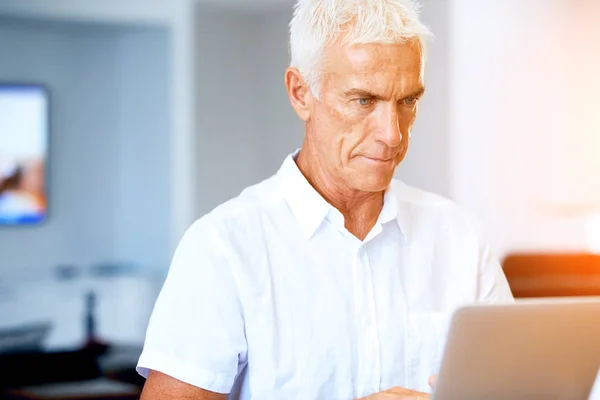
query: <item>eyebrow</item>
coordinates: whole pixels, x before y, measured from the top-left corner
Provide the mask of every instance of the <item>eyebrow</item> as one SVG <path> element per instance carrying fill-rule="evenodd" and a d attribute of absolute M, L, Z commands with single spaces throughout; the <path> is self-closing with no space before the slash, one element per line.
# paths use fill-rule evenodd
<path fill-rule="evenodd" d="M 420 87 L 420 88 L 412 93 L 411 93 L 404 97 L 407 98 L 421 97 L 424 94 L 425 90 L 425 88 L 424 87 Z"/>
<path fill-rule="evenodd" d="M 344 94 L 347 98 L 348 97 L 373 98 L 380 99 L 383 97 L 364 89 L 354 88 L 345 92 Z"/>
<path fill-rule="evenodd" d="M 345 97 L 356 97 L 365 98 L 382 99 L 382 96 L 376 94 L 365 89 L 353 88 L 343 93 Z M 411 93 L 410 93 L 403 97 L 403 99 L 410 98 L 419 97 L 423 95 L 425 91 L 425 87 L 420 87 L 420 88 Z"/>

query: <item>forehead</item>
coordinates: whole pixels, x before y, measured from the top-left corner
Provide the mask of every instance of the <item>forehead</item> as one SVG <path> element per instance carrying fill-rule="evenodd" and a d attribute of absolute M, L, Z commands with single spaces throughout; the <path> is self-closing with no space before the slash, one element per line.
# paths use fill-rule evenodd
<path fill-rule="evenodd" d="M 422 52 L 418 42 L 412 41 L 403 43 L 389 44 L 379 43 L 345 46 L 334 44 L 325 49 L 322 70 L 324 76 L 340 81 L 371 81 L 375 80 L 396 81 L 414 81 L 415 85 L 421 83 L 423 69 Z"/>

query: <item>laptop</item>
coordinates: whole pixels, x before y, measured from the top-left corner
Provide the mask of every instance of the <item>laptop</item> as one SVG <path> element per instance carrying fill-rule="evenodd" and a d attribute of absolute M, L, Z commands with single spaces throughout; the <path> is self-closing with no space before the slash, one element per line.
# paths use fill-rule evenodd
<path fill-rule="evenodd" d="M 453 314 L 437 382 L 432 399 L 437 400 L 508 399 L 513 400 L 552 399 L 588 400 L 600 370 L 600 298 L 524 301 L 515 304 L 497 305 L 476 305 L 460 308 Z"/>

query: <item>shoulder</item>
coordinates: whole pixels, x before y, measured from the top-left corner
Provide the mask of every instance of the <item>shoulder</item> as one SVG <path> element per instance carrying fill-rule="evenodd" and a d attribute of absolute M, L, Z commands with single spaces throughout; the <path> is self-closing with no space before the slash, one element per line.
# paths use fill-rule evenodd
<path fill-rule="evenodd" d="M 434 193 L 430 192 L 411 186 L 400 180 L 394 179 L 391 184 L 390 187 L 393 193 L 400 204 L 409 205 L 420 208 L 427 209 L 449 212 L 450 213 L 465 213 L 455 202 L 450 199 Z"/>
<path fill-rule="evenodd" d="M 204 237 L 213 241 L 220 241 L 226 244 L 232 241 L 238 241 L 245 236 L 250 236 L 262 219 L 281 208 L 285 202 L 277 174 L 259 183 L 248 187 L 237 196 L 224 202 L 194 222 L 188 230 L 186 236 Z"/>
<path fill-rule="evenodd" d="M 433 224 L 439 228 L 449 228 L 457 233 L 468 232 L 476 235 L 480 235 L 480 228 L 475 218 L 467 211 L 451 199 L 409 185 L 400 180 L 394 179 L 390 186 L 393 194 L 398 203 L 399 213 L 409 217 L 414 225 L 426 225 Z"/>

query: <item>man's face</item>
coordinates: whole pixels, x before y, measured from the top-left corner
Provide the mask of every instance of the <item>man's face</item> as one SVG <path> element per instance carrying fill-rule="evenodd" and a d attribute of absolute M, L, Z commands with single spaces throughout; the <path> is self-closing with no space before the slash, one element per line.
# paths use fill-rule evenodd
<path fill-rule="evenodd" d="M 409 42 L 400 44 L 370 44 L 351 46 L 331 46 L 325 51 L 319 99 L 314 99 L 309 103 L 310 115 L 307 121 L 307 134 L 313 143 L 320 166 L 326 169 L 327 175 L 349 189 L 367 192 L 383 191 L 389 184 L 398 165 L 403 159 L 408 148 L 411 129 L 417 114 L 417 102 L 424 90 L 422 73 L 423 69 L 420 46 L 415 43 Z"/>

